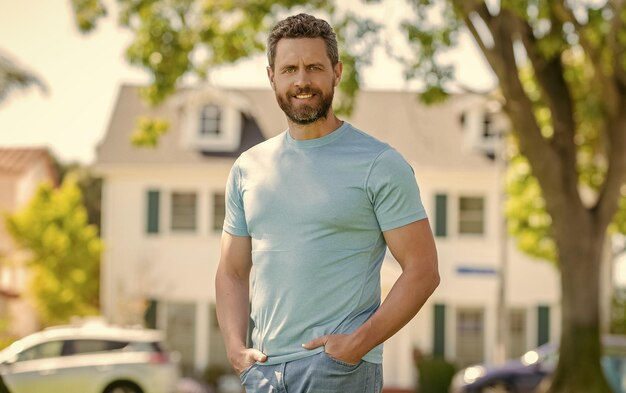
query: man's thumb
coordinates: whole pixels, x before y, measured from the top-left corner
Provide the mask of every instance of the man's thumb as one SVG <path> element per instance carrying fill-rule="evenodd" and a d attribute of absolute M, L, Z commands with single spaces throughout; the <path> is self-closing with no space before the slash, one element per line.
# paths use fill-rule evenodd
<path fill-rule="evenodd" d="M 255 350 L 253 354 L 253 356 L 254 360 L 262 363 L 266 361 L 267 359 L 267 355 L 257 350 Z"/>

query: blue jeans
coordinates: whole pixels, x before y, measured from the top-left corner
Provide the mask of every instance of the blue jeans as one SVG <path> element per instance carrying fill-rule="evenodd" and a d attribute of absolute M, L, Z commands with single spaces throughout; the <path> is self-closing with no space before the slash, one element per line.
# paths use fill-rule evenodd
<path fill-rule="evenodd" d="M 285 363 L 273 365 L 254 364 L 243 372 L 240 377 L 246 393 L 380 393 L 382 389 L 382 365 L 362 361 L 355 365 L 351 365 L 332 358 L 324 352 L 315 355 Z"/>

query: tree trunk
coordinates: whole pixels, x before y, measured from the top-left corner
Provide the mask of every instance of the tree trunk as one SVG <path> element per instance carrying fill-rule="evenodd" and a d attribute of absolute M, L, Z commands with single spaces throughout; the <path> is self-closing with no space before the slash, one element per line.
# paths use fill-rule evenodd
<path fill-rule="evenodd" d="M 594 226 L 589 212 L 584 219 L 571 219 L 576 214 L 571 214 L 564 225 L 556 225 L 555 238 L 558 246 L 562 291 L 562 329 L 559 362 L 548 392 L 555 393 L 610 393 L 611 390 L 604 376 L 600 362 L 602 351 L 600 336 L 600 295 L 602 254 L 606 228 L 600 229 Z"/>

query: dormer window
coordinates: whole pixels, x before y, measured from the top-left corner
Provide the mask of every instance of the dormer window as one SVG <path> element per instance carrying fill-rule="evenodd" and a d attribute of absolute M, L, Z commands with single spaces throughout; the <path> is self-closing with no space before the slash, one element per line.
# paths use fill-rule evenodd
<path fill-rule="evenodd" d="M 203 106 L 200 112 L 200 116 L 199 129 L 200 137 L 211 136 L 217 136 L 222 132 L 221 127 L 222 127 L 221 122 L 222 115 L 221 114 L 221 109 L 217 105 L 213 104 L 208 104 Z"/>
<path fill-rule="evenodd" d="M 483 138 L 488 139 L 497 137 L 497 130 L 495 130 L 495 128 L 492 114 L 488 112 L 484 112 L 483 123 Z"/>
<path fill-rule="evenodd" d="M 231 152 L 236 151 L 240 144 L 242 121 L 242 113 L 237 107 L 230 103 L 221 101 L 214 99 L 204 99 L 199 102 L 193 103 L 186 108 L 183 123 L 183 137 L 181 140 L 185 147 L 200 150 L 206 152 Z"/>

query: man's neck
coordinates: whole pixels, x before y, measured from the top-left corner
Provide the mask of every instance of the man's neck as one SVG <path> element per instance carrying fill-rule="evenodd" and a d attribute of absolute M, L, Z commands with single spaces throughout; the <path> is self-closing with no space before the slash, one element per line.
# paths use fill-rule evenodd
<path fill-rule="evenodd" d="M 299 140 L 307 140 L 320 138 L 331 133 L 340 127 L 344 123 L 339 119 L 330 111 L 325 118 L 321 118 L 312 123 L 303 125 L 295 123 L 288 119 L 289 132 L 292 138 Z"/>

